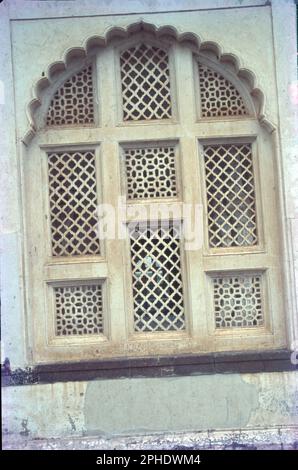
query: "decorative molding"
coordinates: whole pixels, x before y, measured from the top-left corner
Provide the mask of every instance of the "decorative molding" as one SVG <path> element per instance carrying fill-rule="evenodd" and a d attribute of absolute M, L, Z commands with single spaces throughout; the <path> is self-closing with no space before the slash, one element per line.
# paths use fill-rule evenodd
<path fill-rule="evenodd" d="M 246 68 L 241 67 L 239 59 L 233 54 L 223 52 L 222 48 L 218 43 L 209 41 L 203 42 L 197 34 L 189 32 L 179 32 L 175 27 L 168 25 L 158 27 L 154 25 L 141 21 L 131 24 L 125 28 L 117 27 L 110 27 L 103 36 L 92 36 L 85 40 L 82 46 L 70 48 L 66 50 L 61 60 L 54 62 L 49 65 L 45 74 L 37 81 L 32 90 L 32 98 L 27 107 L 27 115 L 29 123 L 29 128 L 22 140 L 25 145 L 28 145 L 38 129 L 35 116 L 36 112 L 42 104 L 42 98 L 45 91 L 52 87 L 57 79 L 58 74 L 67 71 L 73 61 L 85 61 L 88 56 L 94 51 L 105 47 L 113 40 L 123 40 L 128 38 L 137 33 L 150 33 L 158 39 L 171 39 L 186 44 L 193 49 L 193 51 L 203 56 L 211 53 L 213 58 L 223 66 L 228 63 L 232 67 L 233 72 L 248 90 L 253 100 L 258 102 L 258 106 L 257 115 L 260 122 L 268 130 L 276 128 L 265 115 L 264 111 L 265 105 L 265 96 L 262 90 L 257 86 L 257 82 L 255 74 Z"/>

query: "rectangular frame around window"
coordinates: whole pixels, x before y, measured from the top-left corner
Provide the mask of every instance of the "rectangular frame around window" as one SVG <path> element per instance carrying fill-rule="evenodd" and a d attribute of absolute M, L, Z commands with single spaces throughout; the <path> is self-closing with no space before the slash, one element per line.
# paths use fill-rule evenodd
<path fill-rule="evenodd" d="M 176 109 L 176 115 L 170 119 L 123 122 L 120 117 L 121 111 L 121 94 L 117 96 L 118 78 L 114 68 L 122 43 L 115 37 L 99 54 L 100 60 L 96 61 L 97 72 L 103 66 L 96 79 L 102 89 L 101 97 L 102 105 L 100 109 L 102 126 L 85 129 L 50 129 L 37 136 L 26 163 L 30 166 L 26 182 L 29 211 L 34 212 L 34 201 L 43 201 L 43 208 L 36 206 L 36 222 L 34 214 L 30 213 L 28 262 L 34 272 L 33 276 L 28 268 L 29 309 L 33 309 L 32 332 L 35 361 L 75 361 L 100 359 L 134 361 L 136 357 L 149 356 L 213 353 L 240 350 L 244 353 L 255 348 L 283 347 L 285 343 L 283 333 L 282 299 L 269 286 L 277 287 L 277 292 L 282 291 L 282 281 L 278 263 L 279 239 L 273 227 L 279 219 L 268 213 L 274 193 L 274 165 L 268 167 L 268 162 L 275 160 L 270 156 L 271 146 L 257 120 L 251 118 L 225 117 L 221 119 L 196 121 L 193 84 L 193 76 L 190 71 L 193 61 L 192 51 L 179 43 L 168 46 L 173 62 L 170 70 L 172 101 L 172 110 Z M 209 248 L 205 234 L 205 246 L 189 252 L 184 251 L 184 240 L 180 244 L 180 252 L 186 327 L 185 331 L 135 332 L 133 327 L 132 300 L 130 285 L 131 277 L 129 236 L 125 240 L 101 241 L 101 255 L 94 255 L 53 258 L 48 252 L 51 240 L 49 228 L 47 170 L 40 151 L 71 150 L 95 150 L 99 201 L 116 205 L 118 196 L 126 193 L 119 155 L 123 148 L 148 146 L 175 145 L 176 151 L 177 197 L 137 199 L 127 200 L 127 208 L 134 204 L 146 207 L 149 203 L 160 204 L 205 202 L 205 215 L 207 214 L 204 188 L 205 182 L 201 148 L 202 144 L 252 143 L 257 221 L 259 244 L 252 247 Z M 207 326 L 212 310 L 208 303 L 208 283 L 214 272 L 233 273 L 238 270 L 244 271 L 264 271 L 266 304 L 264 308 L 268 321 L 262 331 L 250 328 L 249 334 L 244 337 L 243 332 L 218 332 Z M 108 338 L 93 341 L 91 337 L 65 338 L 48 337 L 46 322 L 50 325 L 52 316 L 44 316 L 51 291 L 51 286 L 65 282 L 88 283 L 99 280 L 104 283 L 109 320 Z M 46 237 L 39 236 L 43 224 L 45 228 Z M 36 186 L 30 195 L 31 181 L 36 181 Z M 40 290 L 41 300 L 34 294 Z M 34 233 L 34 229 L 37 224 L 41 228 Z M 131 45 L 135 44 L 136 39 L 132 38 Z M 124 47 L 129 47 L 130 39 Z M 179 115 L 182 123 L 177 122 Z"/>

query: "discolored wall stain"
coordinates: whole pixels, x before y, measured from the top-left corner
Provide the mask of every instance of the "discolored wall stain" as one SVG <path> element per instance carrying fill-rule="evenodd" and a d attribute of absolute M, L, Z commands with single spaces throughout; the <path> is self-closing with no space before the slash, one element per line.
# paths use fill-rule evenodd
<path fill-rule="evenodd" d="M 91 433 L 96 432 L 115 434 L 134 432 L 180 431 L 193 430 L 218 429 L 237 427 L 244 427 L 248 422 L 251 414 L 258 406 L 258 389 L 256 385 L 247 383 L 238 375 L 224 375 L 155 379 L 128 379 L 100 381 L 91 382 L 87 385 L 84 410 L 86 431 Z"/>

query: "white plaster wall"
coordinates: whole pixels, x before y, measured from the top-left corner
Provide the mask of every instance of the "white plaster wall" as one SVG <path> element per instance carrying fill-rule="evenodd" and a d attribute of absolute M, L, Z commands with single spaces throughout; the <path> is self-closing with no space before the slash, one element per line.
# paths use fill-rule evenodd
<path fill-rule="evenodd" d="M 5 388 L 2 396 L 4 413 L 3 426 L 4 437 L 9 441 L 9 436 L 25 439 L 67 437 L 99 436 L 105 439 L 121 435 L 145 435 L 157 433 L 207 431 L 212 429 L 221 430 L 254 430 L 298 426 L 298 402 L 297 375 L 292 373 L 265 373 L 263 374 L 230 374 L 167 378 L 126 379 L 60 383 L 45 385 L 33 385 Z"/>
<path fill-rule="evenodd" d="M 297 301 L 298 283 L 298 90 L 297 62 L 295 59 L 297 55 L 296 45 L 297 41 L 296 21 L 289 21 L 289 17 L 295 19 L 295 7 L 294 2 L 286 0 L 284 1 L 274 1 L 272 9 L 272 26 L 274 35 L 273 39 L 276 68 L 277 91 L 280 135 L 281 161 L 283 176 L 282 188 L 285 196 L 286 210 L 286 237 L 289 249 L 289 257 L 287 261 L 290 267 L 290 275 L 288 283 L 293 285 L 292 296 L 289 300 L 292 304 L 288 307 L 293 309 L 293 322 L 291 336 L 292 347 L 298 348 L 297 336 L 298 326 Z"/>
<path fill-rule="evenodd" d="M 0 28 L 3 47 L 0 52 L 0 127 L 1 131 L 0 146 L 0 160 L 1 164 L 0 179 L 0 276 L 1 298 L 1 315 L 2 337 L 1 352 L 3 357 L 10 356 L 16 365 L 23 366 L 26 362 L 24 312 L 24 294 L 22 289 L 23 281 L 22 256 L 22 225 L 20 191 L 19 164 L 17 156 L 15 108 L 11 51 L 11 43 L 9 13 L 6 4 L 0 4 Z"/>
<path fill-rule="evenodd" d="M 69 17 L 81 16 L 84 11 L 84 16 L 120 14 L 132 14 L 148 12 L 170 12 L 191 11 L 195 10 L 202 11 L 208 9 L 227 9 L 237 7 L 261 6 L 266 4 L 266 0 L 172 0 L 126 0 L 125 2 L 118 0 L 67 0 L 45 1 L 26 0 L 26 7 L 24 9 L 23 0 L 10 0 L 8 5 L 9 9 L 10 17 L 17 19 L 32 18 L 47 18 L 71 16 Z"/>
<path fill-rule="evenodd" d="M 257 85 L 264 91 L 266 98 L 266 113 L 271 121 L 280 126 L 280 140 L 281 165 L 284 176 L 282 187 L 286 203 L 285 235 L 288 248 L 289 284 L 293 285 L 298 278 L 298 205 L 297 182 L 297 107 L 289 93 L 297 79 L 295 47 L 296 43 L 295 18 L 295 8 L 293 0 L 274 0 L 270 8 L 264 1 L 236 0 L 142 1 L 134 0 L 125 2 L 115 1 L 9 1 L 5 0 L 0 6 L 0 25 L 2 44 L 0 59 L 0 105 L 1 129 L 0 150 L 1 172 L 0 194 L 1 208 L 1 299 L 2 314 L 3 357 L 9 357 L 13 367 L 23 367 L 30 362 L 30 355 L 25 346 L 25 313 L 24 304 L 25 294 L 22 289 L 23 268 L 22 255 L 22 215 L 20 191 L 19 163 L 21 140 L 28 128 L 26 107 L 32 96 L 32 87 L 51 63 L 61 59 L 68 48 L 82 45 L 86 39 L 94 34 L 105 34 L 111 25 L 126 26 L 141 19 L 158 25 L 173 24 L 180 32 L 189 31 L 197 33 L 201 39 L 219 42 L 224 52 L 233 53 L 240 58 L 241 64 L 256 73 Z M 4 392 L 5 427 L 7 432 L 26 437 L 26 428 L 30 429 L 30 435 L 47 437 L 69 435 L 86 432 L 85 394 L 90 384 L 84 383 L 41 385 L 7 388 Z M 297 419 L 297 410 L 292 399 L 298 387 L 294 373 L 282 374 L 256 374 L 243 376 L 243 381 L 255 385 L 257 404 L 246 423 L 247 427 L 290 425 Z M 292 341 L 297 328 L 296 303 L 295 289 L 289 291 L 289 306 L 292 310 Z M 204 378 L 196 377 L 196 385 L 198 389 Z M 110 385 L 117 388 L 118 381 L 113 381 Z M 105 382 L 97 382 L 99 390 Z M 137 379 L 145 386 L 146 379 Z M 195 388 L 192 403 L 196 402 Z M 243 405 L 239 399 L 240 412 Z M 1 81 L 4 85 L 1 95 Z M 188 9 L 198 10 L 189 13 Z M 49 412 L 49 403 L 53 404 Z"/>

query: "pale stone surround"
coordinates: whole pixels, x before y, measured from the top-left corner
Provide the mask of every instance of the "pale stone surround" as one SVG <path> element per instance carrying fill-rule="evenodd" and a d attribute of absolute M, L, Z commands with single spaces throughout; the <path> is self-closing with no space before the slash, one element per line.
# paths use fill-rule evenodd
<path fill-rule="evenodd" d="M 49 65 L 60 59 L 69 48 L 82 45 L 87 38 L 97 34 L 104 34 L 113 24 L 123 27 L 141 20 L 161 26 L 169 23 L 180 31 L 194 31 L 202 40 L 218 42 L 224 51 L 235 54 L 241 61 L 241 65 L 255 72 L 258 86 L 264 91 L 266 116 L 273 124 L 280 127 L 280 136 L 275 143 L 280 152 L 282 198 L 285 202 L 284 209 L 285 252 L 288 310 L 291 321 L 289 344 L 297 337 L 297 324 L 295 287 L 298 277 L 297 119 L 297 111 L 290 90 L 296 79 L 294 1 L 272 1 L 272 6 L 265 6 L 263 1 L 188 1 L 182 3 L 174 0 L 156 2 L 156 15 L 152 10 L 151 1 L 134 2 L 135 15 L 129 15 L 129 2 L 103 2 L 100 6 L 97 1 L 67 2 L 27 2 L 26 9 L 16 1 L 1 3 L 1 28 L 4 46 L 1 54 L 1 79 L 4 84 L 3 93 L 0 97 L 2 134 L 0 152 L 2 172 L 1 201 L 8 201 L 1 205 L 1 301 L 2 306 L 3 356 L 9 358 L 13 367 L 25 367 L 30 359 L 26 346 L 26 314 L 24 306 L 22 244 L 22 219 L 19 159 L 22 153 L 22 139 L 28 131 L 27 105 L 33 97 L 32 88 Z M 205 430 L 197 439 L 199 443 L 208 438 L 208 444 L 224 446 L 223 442 L 253 443 L 260 439 L 264 446 L 272 444 L 294 446 L 296 439 L 293 426 L 297 425 L 297 377 L 295 373 L 272 373 L 230 376 L 223 375 L 174 379 L 154 379 L 162 395 L 173 389 L 173 402 L 171 406 L 161 400 L 159 411 L 162 418 L 173 415 L 168 425 L 160 428 L 158 418 L 149 423 L 147 413 L 139 426 L 147 426 L 147 434 L 164 431 L 172 437 L 160 437 L 170 446 L 177 442 L 197 442 L 196 437 L 185 432 Z M 33 448 L 37 445 L 27 439 L 31 437 L 49 438 L 63 436 L 75 437 L 75 442 L 65 441 L 64 447 L 85 448 L 107 448 L 116 445 L 122 448 L 137 445 L 159 446 L 152 437 L 142 439 L 133 444 L 131 440 L 83 440 L 79 438 L 88 430 L 98 434 L 117 435 L 127 431 L 132 436 L 137 432 L 128 426 L 129 420 L 124 413 L 121 426 L 115 418 L 107 418 L 103 430 L 96 414 L 92 417 L 88 403 L 105 390 L 123 391 L 123 384 L 128 397 L 133 398 L 133 383 L 142 389 L 142 397 L 151 396 L 147 388 L 150 379 L 131 379 L 126 382 L 120 380 L 16 387 L 7 388 L 3 396 L 3 409 L 5 413 L 4 431 L 7 436 L 7 446 Z M 186 390 L 190 390 L 189 401 L 197 410 L 199 420 L 189 428 L 182 421 L 184 403 L 181 398 Z M 215 383 L 222 389 L 219 395 L 219 422 L 213 410 L 206 404 L 203 391 L 200 399 L 197 391 L 213 389 Z M 209 437 L 207 422 L 214 422 L 216 429 L 224 430 L 220 437 Z M 40 444 L 40 449 L 58 445 L 47 441 Z M 234 394 L 234 385 L 239 385 L 243 395 Z M 173 431 L 184 432 L 183 437 L 172 436 Z M 177 416 L 174 403 L 181 400 Z M 242 427 L 252 430 L 243 437 Z M 190 14 L 186 9 L 201 9 Z M 222 415 L 228 411 L 233 414 L 229 417 Z M 108 403 L 112 406 L 116 402 L 111 399 Z M 121 402 L 124 409 L 128 403 Z"/>

